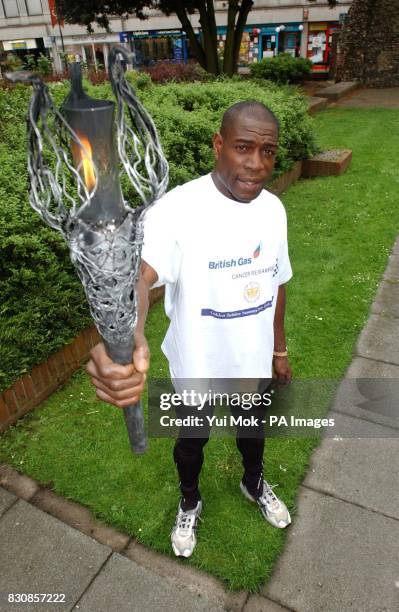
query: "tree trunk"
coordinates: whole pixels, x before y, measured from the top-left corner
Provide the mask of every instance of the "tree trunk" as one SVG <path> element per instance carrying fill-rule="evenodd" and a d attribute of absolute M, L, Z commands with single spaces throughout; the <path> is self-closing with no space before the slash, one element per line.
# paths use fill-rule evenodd
<path fill-rule="evenodd" d="M 369 86 L 380 87 L 399 86 L 399 0 L 353 0 L 346 22 L 339 39 L 336 73 L 336 81 L 348 81 L 357 80 Z"/>
<path fill-rule="evenodd" d="M 224 47 L 223 66 L 223 72 L 230 76 L 234 73 L 234 55 L 235 33 L 236 16 L 239 8 L 237 0 L 230 0 L 228 4 L 227 24 L 227 28 L 226 39 Z"/>
<path fill-rule="evenodd" d="M 219 65 L 217 53 L 217 38 L 215 16 L 213 2 L 209 0 L 198 1 L 198 8 L 200 15 L 200 22 L 202 31 L 203 47 L 206 59 L 206 70 L 212 74 L 219 75 Z"/>
<path fill-rule="evenodd" d="M 198 61 L 203 68 L 207 71 L 207 62 L 205 53 L 197 38 L 187 14 L 186 10 L 184 7 L 184 3 L 180 2 L 176 2 L 176 14 L 182 25 L 183 30 L 184 30 L 189 38 L 190 43 Z"/>
<path fill-rule="evenodd" d="M 235 30 L 234 40 L 233 63 L 233 73 L 237 71 L 238 60 L 239 58 L 239 53 L 243 32 L 247 21 L 248 15 L 254 3 L 253 0 L 243 0 L 241 5 L 237 22 Z"/>
<path fill-rule="evenodd" d="M 229 76 L 232 76 L 237 70 L 237 66 L 239 57 L 239 53 L 243 32 L 247 21 L 248 15 L 254 3 L 253 0 L 242 0 L 241 6 L 237 0 L 230 0 L 228 5 L 227 32 L 224 53 L 223 72 Z M 238 13 L 238 18 L 236 21 L 237 15 Z"/>

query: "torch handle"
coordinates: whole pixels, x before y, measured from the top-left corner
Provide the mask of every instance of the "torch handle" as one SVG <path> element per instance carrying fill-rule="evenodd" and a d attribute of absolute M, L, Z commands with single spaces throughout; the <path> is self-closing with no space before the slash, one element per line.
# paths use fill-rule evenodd
<path fill-rule="evenodd" d="M 136 454 L 144 454 L 147 450 L 147 441 L 145 433 L 144 418 L 141 402 L 140 401 L 135 404 L 130 405 L 124 408 L 124 416 L 132 451 Z M 104 344 L 108 355 L 117 364 L 125 365 L 131 362 L 134 345 L 126 346 L 115 346 L 103 339 Z"/>
<path fill-rule="evenodd" d="M 147 450 L 147 442 L 144 425 L 144 416 L 140 400 L 138 403 L 130 405 L 124 408 L 124 416 L 132 451 L 136 454 L 144 454 Z"/>

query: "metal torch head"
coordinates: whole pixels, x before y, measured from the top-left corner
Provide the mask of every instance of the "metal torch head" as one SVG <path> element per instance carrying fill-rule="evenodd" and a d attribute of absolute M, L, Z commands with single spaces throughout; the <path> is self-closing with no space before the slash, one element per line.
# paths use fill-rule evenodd
<path fill-rule="evenodd" d="M 143 210 L 164 193 L 168 183 L 168 165 L 163 152 L 156 129 L 151 118 L 136 96 L 134 91 L 125 79 L 124 68 L 131 60 L 131 55 L 124 47 L 113 47 L 109 55 L 109 74 L 116 101 L 91 99 L 83 90 L 80 64 L 71 65 L 71 91 L 64 101 L 60 112 L 55 105 L 48 89 L 39 76 L 31 73 L 21 72 L 5 75 L 13 82 L 29 83 L 34 87 L 28 113 L 28 167 L 30 182 L 30 204 L 50 226 L 58 230 L 66 237 L 73 231 L 74 222 L 79 219 L 95 227 L 119 225 L 130 211 L 137 222 Z M 119 180 L 119 172 L 122 166 L 142 204 L 135 208 L 124 201 Z"/>
<path fill-rule="evenodd" d="M 91 195 L 89 201 L 81 210 L 78 215 L 83 220 L 97 225 L 106 224 L 113 221 L 117 222 L 124 218 L 126 212 L 119 180 L 118 161 L 115 134 L 115 104 L 107 100 L 100 100 L 89 97 L 83 90 L 81 68 L 79 63 L 70 65 L 71 85 L 71 90 L 61 106 L 61 112 L 70 127 L 76 135 L 76 139 L 71 139 L 71 147 L 74 165 L 80 174 L 88 191 Z"/>

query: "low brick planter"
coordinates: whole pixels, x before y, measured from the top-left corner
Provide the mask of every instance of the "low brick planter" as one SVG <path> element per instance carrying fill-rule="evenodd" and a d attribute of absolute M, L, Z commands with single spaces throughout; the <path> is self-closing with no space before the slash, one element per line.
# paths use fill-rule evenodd
<path fill-rule="evenodd" d="M 328 176 L 333 175 L 341 175 L 348 167 L 352 158 L 352 150 L 331 150 L 329 151 L 325 151 L 314 156 L 313 157 L 302 162 L 302 176 L 306 178 L 309 177 Z"/>
<path fill-rule="evenodd" d="M 302 161 L 297 161 L 299 162 L 295 162 L 292 168 L 276 179 L 269 185 L 268 184 L 267 189 L 276 195 L 280 195 L 290 187 L 294 182 L 300 178 L 302 171 Z"/>
<path fill-rule="evenodd" d="M 328 102 L 326 98 L 318 97 L 309 97 L 308 100 L 308 112 L 310 115 L 314 115 L 318 112 L 327 108 Z"/>
<path fill-rule="evenodd" d="M 33 368 L 31 372 L 15 382 L 12 386 L 1 393 L 0 398 L 0 434 L 22 416 L 36 407 L 47 398 L 58 388 L 67 381 L 76 370 L 89 359 L 90 350 L 99 342 L 100 338 L 95 326 L 93 326 L 84 330 L 69 344 L 50 356 L 47 361 Z M 159 287 L 150 291 L 150 307 L 164 295 L 164 287 Z"/>

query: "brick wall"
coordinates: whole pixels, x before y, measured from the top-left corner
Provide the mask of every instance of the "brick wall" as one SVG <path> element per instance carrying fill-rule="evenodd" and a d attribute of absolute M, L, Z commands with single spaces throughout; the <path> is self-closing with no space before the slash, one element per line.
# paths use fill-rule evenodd
<path fill-rule="evenodd" d="M 357 80 L 371 87 L 386 87 L 399 86 L 399 0 L 353 0 L 348 16 L 347 22 L 338 41 L 338 51 L 335 70 L 335 78 L 340 81 L 350 81 Z"/>

